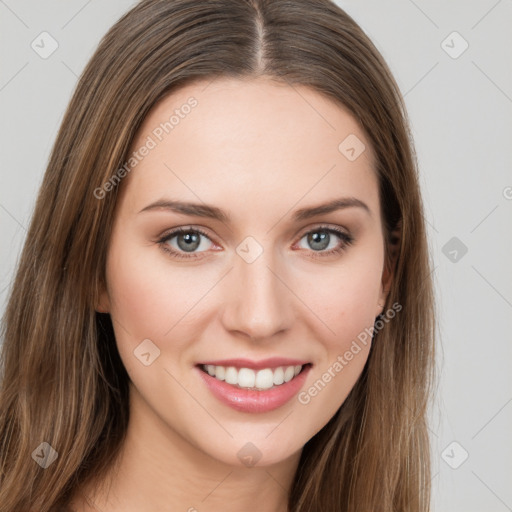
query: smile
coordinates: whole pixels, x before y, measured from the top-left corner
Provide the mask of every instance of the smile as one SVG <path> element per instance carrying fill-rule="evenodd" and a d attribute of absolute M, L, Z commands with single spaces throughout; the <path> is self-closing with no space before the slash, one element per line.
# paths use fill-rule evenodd
<path fill-rule="evenodd" d="M 214 361 L 197 364 L 195 368 L 200 378 L 212 395 L 223 404 L 241 412 L 252 413 L 261 413 L 268 412 L 283 406 L 291 401 L 294 396 L 301 390 L 312 367 L 312 363 L 290 359 L 276 358 L 255 363 L 247 360 L 226 360 L 221 362 L 225 364 L 212 364 Z"/>
<path fill-rule="evenodd" d="M 266 368 L 258 370 L 243 367 L 239 368 L 232 366 L 201 365 L 202 370 L 218 380 L 245 389 L 266 390 L 290 381 L 302 371 L 304 365 L 282 366 L 275 368 Z"/>

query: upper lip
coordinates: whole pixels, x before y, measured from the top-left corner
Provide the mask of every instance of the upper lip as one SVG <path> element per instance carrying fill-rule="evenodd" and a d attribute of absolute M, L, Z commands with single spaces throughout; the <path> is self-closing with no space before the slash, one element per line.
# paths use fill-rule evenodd
<path fill-rule="evenodd" d="M 240 368 L 248 368 L 256 370 L 267 368 L 277 368 L 283 366 L 295 366 L 299 365 L 303 366 L 309 363 L 309 361 L 287 358 L 277 357 L 274 357 L 256 361 L 243 358 L 205 361 L 198 363 L 198 365 L 210 365 L 228 367 L 230 366 Z"/>

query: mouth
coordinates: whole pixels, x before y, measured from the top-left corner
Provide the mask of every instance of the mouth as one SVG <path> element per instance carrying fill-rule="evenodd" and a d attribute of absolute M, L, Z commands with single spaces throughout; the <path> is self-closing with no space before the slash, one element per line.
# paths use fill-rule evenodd
<path fill-rule="evenodd" d="M 313 364 L 308 362 L 289 359 L 276 358 L 258 362 L 240 359 L 234 360 L 212 361 L 196 364 L 195 368 L 200 379 L 216 399 L 239 412 L 250 413 L 264 413 L 272 411 L 290 403 L 292 399 L 303 387 Z"/>
<path fill-rule="evenodd" d="M 257 369 L 244 366 L 205 364 L 198 364 L 197 367 L 203 372 L 219 381 L 222 381 L 236 388 L 257 391 L 264 391 L 279 387 L 293 380 L 299 375 L 311 367 L 311 363 L 293 364 L 275 366 L 261 367 Z"/>

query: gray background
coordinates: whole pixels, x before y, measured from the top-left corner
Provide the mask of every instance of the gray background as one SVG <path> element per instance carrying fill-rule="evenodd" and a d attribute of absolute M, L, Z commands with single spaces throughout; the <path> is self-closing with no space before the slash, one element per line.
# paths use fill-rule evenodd
<path fill-rule="evenodd" d="M 512 0 L 451 1 L 403 0 L 337 1 L 360 23 L 387 60 L 404 94 L 413 129 L 420 168 L 438 300 L 440 332 L 438 363 L 440 379 L 431 419 L 433 458 L 433 512 L 512 512 L 512 373 L 509 366 L 512 360 L 512 238 L 512 115 Z M 0 198 L 0 313 L 4 310 L 8 291 L 49 153 L 76 81 L 100 39 L 117 18 L 136 2 L 124 0 L 72 0 L 66 1 L 0 0 L 0 137 L 1 147 Z M 51 49 L 52 40 L 39 35 L 46 30 L 58 44 L 58 49 L 44 60 L 30 45 L 39 44 L 38 51 Z"/>

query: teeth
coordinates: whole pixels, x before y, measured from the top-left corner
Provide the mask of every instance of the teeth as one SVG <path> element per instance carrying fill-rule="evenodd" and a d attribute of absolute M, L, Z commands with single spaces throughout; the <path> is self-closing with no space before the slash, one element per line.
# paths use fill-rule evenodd
<path fill-rule="evenodd" d="M 273 384 L 276 385 L 280 385 L 284 383 L 284 372 L 283 367 L 280 367 L 274 370 L 273 379 Z"/>
<path fill-rule="evenodd" d="M 269 389 L 274 386 L 273 381 L 273 370 L 269 369 L 261 369 L 256 374 L 256 378 L 255 387 L 261 389 Z"/>
<path fill-rule="evenodd" d="M 284 372 L 284 381 L 287 382 L 291 380 L 294 376 L 295 368 L 294 366 L 290 366 L 286 368 Z"/>
<path fill-rule="evenodd" d="M 224 380 L 225 378 L 225 368 L 220 366 L 216 366 L 215 369 L 214 374 L 216 377 L 216 378 L 220 380 Z"/>
<path fill-rule="evenodd" d="M 231 384 L 237 384 L 238 382 L 238 373 L 235 367 L 228 367 L 226 370 L 225 375 L 225 379 L 226 383 Z"/>
<path fill-rule="evenodd" d="M 248 388 L 255 387 L 256 374 L 254 370 L 245 368 L 241 368 L 238 372 L 238 379 L 233 382 L 233 384 L 237 384 L 242 387 Z M 236 369 L 232 368 L 235 372 L 234 373 L 236 376 Z"/>
<path fill-rule="evenodd" d="M 290 381 L 302 371 L 302 365 L 279 367 L 274 369 L 268 368 L 256 371 L 249 368 L 243 368 L 227 367 L 211 365 L 203 365 L 202 367 L 209 375 L 227 383 L 237 386 L 241 388 L 266 390 Z"/>

